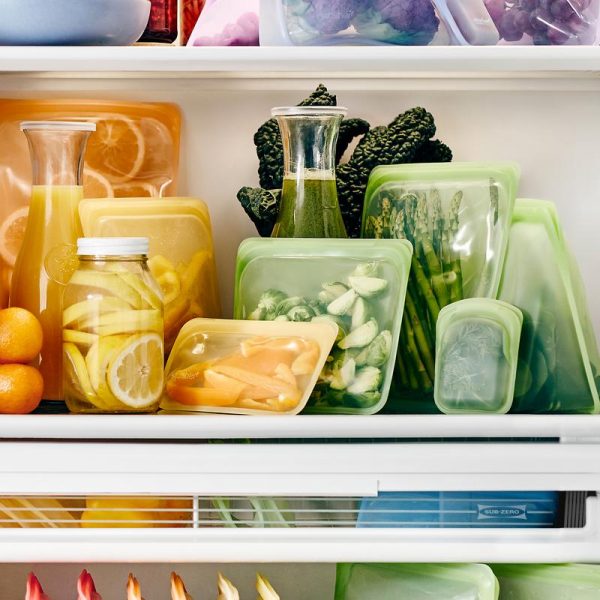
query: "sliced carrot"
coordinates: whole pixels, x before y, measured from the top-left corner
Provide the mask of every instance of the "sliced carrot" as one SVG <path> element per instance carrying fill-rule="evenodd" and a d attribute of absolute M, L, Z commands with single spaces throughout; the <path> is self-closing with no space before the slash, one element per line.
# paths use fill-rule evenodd
<path fill-rule="evenodd" d="M 213 365 L 213 370 L 253 386 L 261 387 L 274 392 L 274 395 L 284 394 L 285 395 L 292 395 L 295 388 L 287 383 L 275 378 L 262 375 L 241 369 L 229 366 L 218 365 Z"/>
<path fill-rule="evenodd" d="M 172 381 L 177 384 L 185 385 L 201 384 L 204 379 L 204 372 L 211 366 L 211 362 L 203 362 L 194 364 L 186 368 L 173 371 L 169 376 L 170 381 Z"/>
<path fill-rule="evenodd" d="M 226 389 L 206 388 L 177 385 L 170 382 L 167 385 L 167 394 L 172 400 L 181 404 L 193 406 L 228 406 L 234 404 L 239 396 L 239 392 Z"/>

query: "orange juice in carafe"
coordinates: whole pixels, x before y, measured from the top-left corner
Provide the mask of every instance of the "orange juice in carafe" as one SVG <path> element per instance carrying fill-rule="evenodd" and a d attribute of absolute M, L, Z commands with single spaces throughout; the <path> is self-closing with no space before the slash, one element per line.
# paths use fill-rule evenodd
<path fill-rule="evenodd" d="M 33 175 L 33 185 L 28 220 L 22 245 L 12 278 L 10 305 L 28 309 L 40 319 L 44 336 L 43 346 L 38 365 L 44 379 L 44 399 L 62 400 L 62 295 L 66 284 L 77 266 L 76 247 L 77 238 L 82 236 L 78 212 L 78 205 L 83 196 L 81 178 L 85 148 L 90 133 L 96 129 L 94 123 L 70 122 L 26 122 L 20 126 L 27 136 L 32 157 Z"/>

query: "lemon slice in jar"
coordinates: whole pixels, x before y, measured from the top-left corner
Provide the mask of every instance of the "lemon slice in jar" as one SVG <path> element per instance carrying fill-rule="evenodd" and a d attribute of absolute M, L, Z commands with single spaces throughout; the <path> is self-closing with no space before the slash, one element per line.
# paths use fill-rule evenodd
<path fill-rule="evenodd" d="M 74 391 L 83 398 L 85 398 L 92 404 L 98 408 L 105 409 L 104 405 L 96 395 L 95 391 L 91 383 L 85 360 L 82 354 L 75 344 L 70 342 L 63 343 L 64 363 L 64 367 L 67 381 L 69 385 L 73 387 Z"/>
<path fill-rule="evenodd" d="M 127 406 L 136 409 L 145 408 L 157 402 L 162 393 L 164 360 L 163 355 L 163 343 L 161 337 L 154 333 L 147 333 L 137 336 L 132 336 L 126 345 L 120 348 L 117 354 L 111 357 L 108 367 L 107 378 L 110 390 L 118 400 Z"/>

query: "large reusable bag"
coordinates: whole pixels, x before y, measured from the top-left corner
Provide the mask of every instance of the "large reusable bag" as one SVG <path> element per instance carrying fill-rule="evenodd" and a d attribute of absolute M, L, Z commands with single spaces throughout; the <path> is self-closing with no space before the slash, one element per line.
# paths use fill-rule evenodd
<path fill-rule="evenodd" d="M 438 565 L 434 564 L 337 564 L 335 600 L 398 600 L 406 598 L 412 600 L 496 600 L 499 594 L 498 581 L 489 567 L 481 564 Z"/>
<path fill-rule="evenodd" d="M 519 168 L 513 163 L 446 163 L 442 164 L 410 164 L 376 167 L 370 176 L 365 198 L 361 237 L 370 238 L 408 239 L 414 247 L 395 377 L 394 408 L 400 412 L 428 412 L 433 408 L 433 384 L 435 376 L 435 354 L 436 324 L 440 311 L 449 304 L 465 298 L 479 297 L 496 298 L 519 177 Z"/>
<path fill-rule="evenodd" d="M 592 565 L 567 564 L 563 565 L 513 565 L 504 564 L 491 566 L 500 583 L 500 600 L 598 600 L 600 596 L 600 566 Z"/>
<path fill-rule="evenodd" d="M 391 382 L 412 251 L 411 244 L 405 240 L 311 239 L 250 238 L 240 245 L 237 258 L 234 316 L 238 319 L 289 321 L 334 321 L 339 327 L 338 338 L 317 383 L 306 410 L 323 413 L 372 414 L 380 410 L 386 402 Z"/>
<path fill-rule="evenodd" d="M 582 281 L 574 261 L 568 249 L 553 203 L 537 200 L 518 200 L 514 212 L 499 298 L 520 308 L 524 317 L 513 411 L 524 413 L 560 412 L 565 413 L 596 413 L 600 411 L 598 391 L 600 384 L 600 358 L 587 306 Z"/>

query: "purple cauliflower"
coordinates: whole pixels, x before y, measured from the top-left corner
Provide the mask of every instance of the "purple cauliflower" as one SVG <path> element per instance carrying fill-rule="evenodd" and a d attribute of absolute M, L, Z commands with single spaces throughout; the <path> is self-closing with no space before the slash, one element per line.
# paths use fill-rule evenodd
<path fill-rule="evenodd" d="M 363 3 L 365 11 L 359 12 L 353 22 L 357 30 L 363 35 L 372 39 L 398 44 L 413 45 L 427 45 L 432 41 L 439 28 L 440 23 L 431 0 L 371 0 Z"/>
<path fill-rule="evenodd" d="M 349 27 L 361 8 L 366 4 L 368 4 L 368 0 L 308 0 L 308 7 L 303 16 L 306 21 L 309 25 L 323 34 L 331 35 L 347 29 Z"/>

